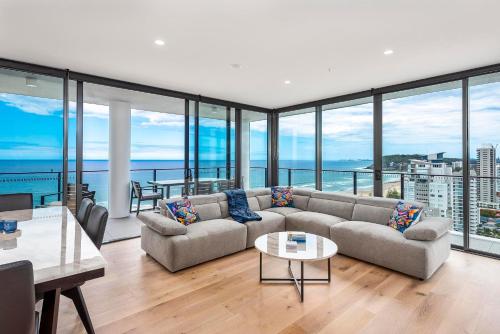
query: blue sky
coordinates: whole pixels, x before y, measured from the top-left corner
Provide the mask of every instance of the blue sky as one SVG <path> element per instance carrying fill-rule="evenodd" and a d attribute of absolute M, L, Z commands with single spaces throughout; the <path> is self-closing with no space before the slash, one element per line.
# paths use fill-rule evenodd
<path fill-rule="evenodd" d="M 448 157 L 461 157 L 461 89 L 440 91 L 384 101 L 384 113 L 383 144 L 384 154 L 422 154 L 444 151 Z M 62 159 L 62 101 L 56 100 L 0 93 L 0 159 Z M 323 114 L 323 160 L 372 159 L 372 104 L 364 104 L 345 108 L 325 110 Z M 132 159 L 155 160 L 182 160 L 184 156 L 184 116 L 178 115 L 132 110 Z M 500 144 L 500 82 L 471 87 L 471 156 L 475 157 L 475 148 L 484 143 Z M 280 118 L 280 160 L 314 160 L 314 114 L 307 113 Z M 84 105 L 84 158 L 89 159 L 106 159 L 108 147 L 108 106 Z M 223 120 L 206 119 L 200 123 L 200 159 L 205 160 L 224 160 L 226 143 L 225 124 Z M 266 160 L 267 129 L 265 120 L 251 124 L 250 154 L 252 160 Z"/>

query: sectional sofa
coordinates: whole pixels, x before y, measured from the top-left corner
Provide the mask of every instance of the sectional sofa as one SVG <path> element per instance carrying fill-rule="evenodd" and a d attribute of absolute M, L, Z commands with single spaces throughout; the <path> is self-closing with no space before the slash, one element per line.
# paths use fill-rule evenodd
<path fill-rule="evenodd" d="M 291 230 L 308 232 L 332 239 L 338 245 L 339 253 L 404 273 L 422 279 L 428 279 L 448 257 L 450 252 L 450 238 L 448 234 L 451 222 L 448 218 L 422 217 L 418 223 L 410 227 L 403 233 L 387 226 L 391 214 L 398 200 L 374 197 L 359 197 L 297 188 L 293 189 L 294 208 L 289 207 L 271 208 L 271 189 L 247 190 L 248 205 L 262 217 L 262 221 L 253 221 L 242 224 L 235 222 L 229 215 L 226 195 L 222 193 L 189 197 L 200 216 L 201 221 L 187 226 L 182 225 L 169 217 L 166 210 L 166 200 L 160 201 L 161 213 L 150 212 L 140 213 L 139 218 L 144 224 L 141 231 L 141 243 L 142 249 L 172 272 L 253 247 L 255 239 L 259 236 L 271 232 Z"/>

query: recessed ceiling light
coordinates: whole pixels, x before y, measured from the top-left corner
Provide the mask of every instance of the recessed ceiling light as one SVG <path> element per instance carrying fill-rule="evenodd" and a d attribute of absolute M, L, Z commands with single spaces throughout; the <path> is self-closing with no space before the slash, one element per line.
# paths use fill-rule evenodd
<path fill-rule="evenodd" d="M 165 42 L 162 40 L 158 39 L 154 41 L 155 44 L 159 46 L 161 46 L 165 45 Z"/>
<path fill-rule="evenodd" d="M 240 69 L 242 67 L 241 64 L 234 63 L 229 65 L 234 69 Z"/>
<path fill-rule="evenodd" d="M 291 82 L 290 80 L 286 80 L 285 79 L 284 84 L 288 85 L 292 83 Z"/>
<path fill-rule="evenodd" d="M 384 51 L 384 55 L 390 55 L 394 53 L 395 52 L 391 49 L 388 49 Z"/>

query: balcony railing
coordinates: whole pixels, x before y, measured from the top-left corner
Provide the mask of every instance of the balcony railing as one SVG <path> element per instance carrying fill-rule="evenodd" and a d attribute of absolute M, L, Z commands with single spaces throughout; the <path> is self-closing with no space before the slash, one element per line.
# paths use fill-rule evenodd
<path fill-rule="evenodd" d="M 0 173 L 0 193 L 32 193 L 35 206 L 45 205 L 51 202 L 61 201 L 63 192 L 63 175 L 62 171 L 50 171 L 38 172 L 4 172 Z M 145 184 L 149 181 L 180 179 L 184 179 L 184 168 L 140 168 L 136 169 L 131 169 L 131 178 Z M 105 169 L 98 169 L 94 170 L 86 170 L 82 171 L 82 179 L 84 183 L 89 185 L 89 190 L 96 192 L 96 202 L 107 206 L 108 182 L 108 175 L 109 171 Z M 235 167 L 231 167 L 228 172 L 227 167 L 216 166 L 212 167 L 203 167 L 199 168 L 199 178 L 213 178 L 222 179 L 235 177 Z M 250 179 L 243 182 L 250 182 L 249 187 L 253 188 L 264 187 L 267 183 L 267 167 L 250 167 Z M 68 183 L 76 183 L 76 172 L 71 170 L 68 174 Z M 172 196 L 180 195 L 182 186 L 172 187 Z M 190 168 L 192 176 L 194 174 L 194 168 Z"/>

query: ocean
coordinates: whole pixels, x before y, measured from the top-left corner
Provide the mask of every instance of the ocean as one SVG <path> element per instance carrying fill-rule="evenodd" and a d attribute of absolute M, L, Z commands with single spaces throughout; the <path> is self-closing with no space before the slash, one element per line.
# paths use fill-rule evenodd
<path fill-rule="evenodd" d="M 11 193 L 29 192 L 33 193 L 34 205 L 41 205 L 42 196 L 45 196 L 45 203 L 59 200 L 58 196 L 62 167 L 62 160 L 0 160 L 0 194 Z M 323 161 L 323 189 L 327 191 L 339 191 L 352 192 L 353 186 L 353 172 L 340 172 L 341 171 L 357 171 L 357 181 L 358 189 L 366 189 L 372 187 L 372 173 L 364 168 L 371 165 L 372 160 L 337 160 L 337 161 Z M 131 160 L 131 178 L 144 184 L 153 179 L 153 169 L 157 169 L 157 180 L 166 179 L 182 179 L 184 175 L 184 162 L 180 160 Z M 96 202 L 103 205 L 107 205 L 108 187 L 108 160 L 84 160 L 83 165 L 83 183 L 89 183 L 89 189 L 96 192 Z M 314 161 L 280 161 L 279 180 L 280 185 L 287 185 L 290 177 L 291 184 L 295 186 L 308 187 L 315 187 Z M 222 177 L 226 176 L 225 161 L 209 160 L 211 161 L 200 161 L 200 177 Z M 261 160 L 250 161 L 250 188 L 264 187 L 266 160 Z M 69 182 L 75 182 L 75 161 L 69 161 Z M 182 187 L 172 187 L 172 196 L 179 195 Z M 289 175 L 288 168 L 298 169 L 300 170 L 292 170 Z M 234 168 L 231 168 L 231 175 L 234 176 Z M 194 162 L 190 162 L 190 166 L 194 167 Z"/>

